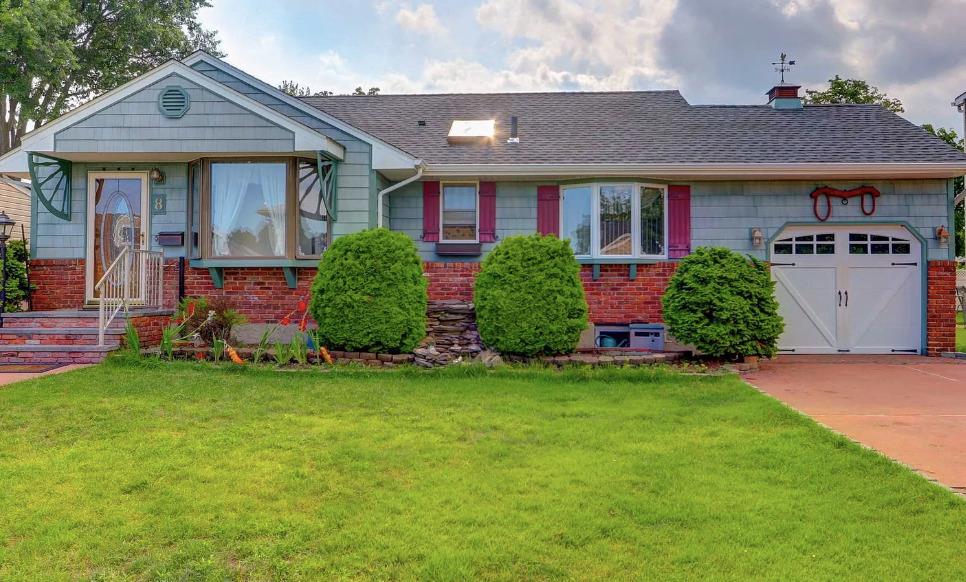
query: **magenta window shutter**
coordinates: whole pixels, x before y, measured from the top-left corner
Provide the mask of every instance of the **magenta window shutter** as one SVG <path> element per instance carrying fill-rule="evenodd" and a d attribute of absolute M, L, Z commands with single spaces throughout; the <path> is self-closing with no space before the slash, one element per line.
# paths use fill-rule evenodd
<path fill-rule="evenodd" d="M 438 242 L 440 238 L 440 182 L 436 181 L 427 181 L 423 183 L 423 235 L 422 240 L 428 242 Z"/>
<path fill-rule="evenodd" d="M 554 235 L 559 236 L 560 208 L 560 190 L 558 185 L 546 185 L 537 187 L 537 232 L 542 235 Z"/>
<path fill-rule="evenodd" d="M 496 186 L 495 182 L 479 182 L 479 240 L 481 243 L 496 242 Z"/>
<path fill-rule="evenodd" d="M 669 231 L 668 235 L 669 245 L 669 258 L 680 258 L 689 254 L 691 250 L 691 204 L 690 185 L 670 185 L 668 192 L 668 219 Z"/>

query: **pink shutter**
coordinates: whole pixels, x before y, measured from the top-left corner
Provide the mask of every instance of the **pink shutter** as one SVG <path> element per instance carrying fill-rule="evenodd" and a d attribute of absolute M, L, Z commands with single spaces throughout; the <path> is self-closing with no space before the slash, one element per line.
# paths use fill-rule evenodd
<path fill-rule="evenodd" d="M 559 236 L 560 218 L 560 190 L 558 185 L 546 185 L 537 187 L 537 230 L 540 235 L 554 235 Z"/>
<path fill-rule="evenodd" d="M 496 242 L 496 186 L 495 182 L 479 182 L 479 242 L 483 243 Z"/>
<path fill-rule="evenodd" d="M 423 183 L 423 235 L 422 240 L 428 242 L 438 242 L 440 238 L 440 182 L 436 181 L 427 181 Z"/>
<path fill-rule="evenodd" d="M 690 185 L 670 185 L 668 193 L 668 219 L 669 231 L 668 235 L 669 245 L 669 258 L 680 258 L 689 254 L 691 250 L 691 218 Z"/>

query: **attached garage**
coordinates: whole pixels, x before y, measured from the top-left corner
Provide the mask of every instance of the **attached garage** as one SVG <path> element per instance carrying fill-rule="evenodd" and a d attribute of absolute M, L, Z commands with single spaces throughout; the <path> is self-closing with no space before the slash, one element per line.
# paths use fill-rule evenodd
<path fill-rule="evenodd" d="M 771 266 L 781 313 L 785 321 L 785 330 L 779 342 L 779 350 L 785 353 L 819 354 L 838 353 L 889 354 L 894 353 L 919 353 L 923 347 L 923 320 L 925 312 L 923 297 L 923 243 L 903 225 L 819 225 L 785 227 L 771 242 Z"/>

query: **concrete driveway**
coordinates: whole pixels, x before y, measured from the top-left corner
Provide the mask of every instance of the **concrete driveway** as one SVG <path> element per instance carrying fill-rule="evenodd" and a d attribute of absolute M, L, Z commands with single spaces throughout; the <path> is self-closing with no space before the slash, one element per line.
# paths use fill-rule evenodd
<path fill-rule="evenodd" d="M 754 386 L 813 418 L 822 424 L 909 466 L 929 478 L 966 494 L 966 363 L 948 359 L 901 356 L 780 356 L 777 361 L 764 363 L 759 371 L 746 375 L 745 379 Z"/>

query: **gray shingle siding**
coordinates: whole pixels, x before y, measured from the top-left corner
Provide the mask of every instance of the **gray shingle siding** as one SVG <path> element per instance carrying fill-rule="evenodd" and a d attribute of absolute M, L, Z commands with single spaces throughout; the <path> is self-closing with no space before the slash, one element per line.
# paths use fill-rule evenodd
<path fill-rule="evenodd" d="M 264 92 L 221 70 L 200 61 L 193 65 L 193 68 L 209 77 L 338 142 L 346 148 L 346 158 L 339 167 L 338 188 L 338 219 L 333 226 L 333 235 L 338 236 L 370 227 L 375 214 L 370 212 L 370 199 L 374 197 L 370 178 L 371 166 L 371 148 L 368 143 L 332 126 L 285 103 L 276 97 Z"/>
<path fill-rule="evenodd" d="M 910 180 L 906 181 L 842 182 L 768 181 L 744 182 L 737 181 L 692 183 L 691 190 L 692 249 L 701 246 L 722 246 L 765 259 L 764 248 L 752 248 L 749 230 L 754 227 L 762 228 L 766 237 L 774 236 L 787 222 L 812 223 L 821 228 L 813 213 L 810 193 L 817 187 L 825 185 L 846 189 L 865 184 L 876 186 L 882 193 L 873 216 L 863 216 L 857 200 L 845 206 L 834 202 L 831 217 L 826 224 L 851 221 L 873 225 L 880 222 L 900 221 L 909 222 L 927 242 L 929 260 L 948 260 L 948 247 L 940 247 L 933 234 L 936 226 L 949 224 L 946 180 Z M 497 235 L 499 241 L 510 235 L 536 233 L 536 182 L 497 182 Z M 435 243 L 422 243 L 422 183 L 413 183 L 389 195 L 391 229 L 407 233 L 416 243 L 424 260 L 463 260 L 467 259 L 442 259 L 435 254 Z M 494 245 L 482 245 L 485 252 L 491 250 Z"/>
<path fill-rule="evenodd" d="M 171 75 L 80 121 L 56 133 L 55 137 L 56 151 L 63 152 L 280 152 L 292 151 L 294 144 L 294 133 L 277 125 L 177 75 Z M 190 108 L 182 118 L 168 119 L 159 112 L 157 101 L 159 93 L 170 84 L 186 88 L 191 100 Z"/>

